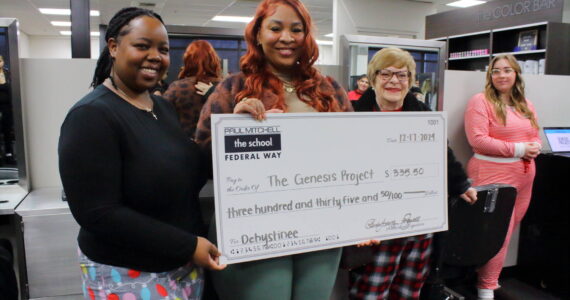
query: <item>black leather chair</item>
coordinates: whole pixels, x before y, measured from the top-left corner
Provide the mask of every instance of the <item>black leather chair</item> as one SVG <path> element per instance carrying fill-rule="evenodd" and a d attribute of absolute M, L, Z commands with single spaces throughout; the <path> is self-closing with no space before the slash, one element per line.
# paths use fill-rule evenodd
<path fill-rule="evenodd" d="M 514 187 L 502 184 L 495 184 L 475 187 L 478 191 L 478 200 L 475 204 L 471 205 L 459 198 L 450 198 L 449 209 L 449 231 L 437 233 L 434 239 L 434 248 L 431 273 L 422 292 L 422 300 L 444 300 L 461 299 L 460 295 L 444 285 L 448 280 L 468 277 L 467 273 L 472 272 L 478 267 L 484 264 L 494 256 L 500 249 L 506 236 L 517 193 Z"/>

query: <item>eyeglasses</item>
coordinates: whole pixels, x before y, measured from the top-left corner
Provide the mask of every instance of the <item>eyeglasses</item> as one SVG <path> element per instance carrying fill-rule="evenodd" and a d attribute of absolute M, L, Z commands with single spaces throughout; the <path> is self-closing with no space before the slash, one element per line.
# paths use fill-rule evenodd
<path fill-rule="evenodd" d="M 386 69 L 382 69 L 384 70 L 380 70 L 376 71 L 377 76 L 379 76 L 382 80 L 386 81 L 391 80 L 391 78 L 395 75 L 397 76 L 396 77 L 400 82 L 404 82 L 408 81 L 410 75 L 410 71 L 404 71 L 394 72 L 390 70 Z"/>
<path fill-rule="evenodd" d="M 516 71 L 513 70 L 515 69 L 510 68 L 506 68 L 502 69 L 495 68 L 491 70 L 491 75 L 494 76 L 499 76 L 501 73 L 502 71 L 505 75 L 509 75 Z"/>

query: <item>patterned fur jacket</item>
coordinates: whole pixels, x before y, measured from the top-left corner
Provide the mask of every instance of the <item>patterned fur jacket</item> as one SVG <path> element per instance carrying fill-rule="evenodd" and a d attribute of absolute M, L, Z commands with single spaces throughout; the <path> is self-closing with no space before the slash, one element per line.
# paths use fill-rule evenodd
<path fill-rule="evenodd" d="M 203 105 L 208 97 L 197 94 L 196 91 L 195 86 L 197 82 L 195 76 L 185 78 L 172 82 L 163 96 L 163 98 L 172 103 L 175 107 L 183 129 L 186 135 L 193 138 L 196 130 L 196 125 L 198 121 L 201 109 Z M 220 79 L 216 78 L 207 78 L 204 82 L 209 82 L 215 85 L 219 83 Z"/>

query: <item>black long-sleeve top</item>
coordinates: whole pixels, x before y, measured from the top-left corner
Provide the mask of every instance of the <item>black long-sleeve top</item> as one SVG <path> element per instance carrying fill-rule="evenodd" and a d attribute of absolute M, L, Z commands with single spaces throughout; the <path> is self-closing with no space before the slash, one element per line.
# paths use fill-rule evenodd
<path fill-rule="evenodd" d="M 61 128 L 59 143 L 59 162 L 60 174 L 72 214 L 81 227 L 78 237 L 79 246 L 82 252 L 93 261 L 105 264 L 151 272 L 164 272 L 184 265 L 191 261 L 197 242 L 197 236 L 204 231 L 198 200 L 199 191 L 205 182 L 199 148 L 186 137 L 181 128 L 173 106 L 160 97 L 153 96 L 155 119 L 150 113 L 134 107 L 101 84 L 71 108 Z"/>
<path fill-rule="evenodd" d="M 448 181 L 448 194 L 451 196 L 458 196 L 466 192 L 470 185 L 468 178 L 461 164 L 457 161 L 453 152 L 450 147 L 447 147 L 447 159 Z M 376 99 L 375 91 L 372 89 L 368 89 L 361 97 L 358 101 L 353 101 L 352 103 L 355 111 L 380 111 Z M 404 99 L 402 111 L 430 111 L 429 107 L 415 98 L 411 93 L 408 93 Z"/>

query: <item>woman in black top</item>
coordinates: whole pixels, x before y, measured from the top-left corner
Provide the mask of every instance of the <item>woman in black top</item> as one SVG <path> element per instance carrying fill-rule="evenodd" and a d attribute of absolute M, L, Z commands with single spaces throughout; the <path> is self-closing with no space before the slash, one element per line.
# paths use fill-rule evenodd
<path fill-rule="evenodd" d="M 106 35 L 107 46 L 99 58 L 92 85 L 94 89 L 71 109 L 62 125 L 59 145 L 60 173 L 71 211 L 81 228 L 78 237 L 85 298 L 92 299 L 96 296 L 106 299 L 161 299 L 165 297 L 185 299 L 200 299 L 203 281 L 201 266 L 217 270 L 224 268 L 217 263 L 219 253 L 216 247 L 207 240 L 199 236 L 203 231 L 197 194 L 205 182 L 197 146 L 184 135 L 173 106 L 159 97 L 153 96 L 148 92 L 162 76 L 169 66 L 169 47 L 167 33 L 160 16 L 148 10 L 136 8 L 124 8 L 111 19 Z"/>

